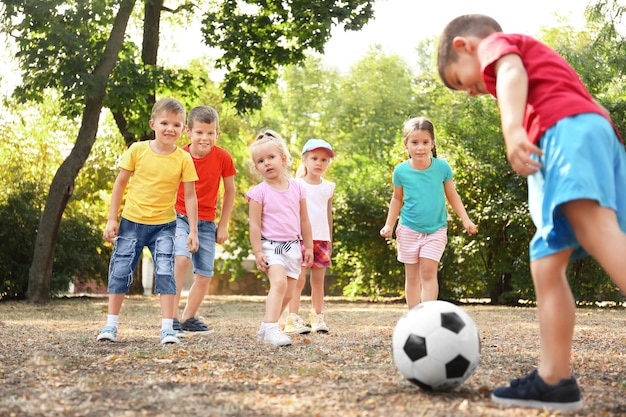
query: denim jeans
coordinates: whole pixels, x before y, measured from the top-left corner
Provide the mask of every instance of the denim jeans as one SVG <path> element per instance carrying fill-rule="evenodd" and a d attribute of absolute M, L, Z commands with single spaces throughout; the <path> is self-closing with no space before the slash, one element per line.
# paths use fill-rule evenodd
<path fill-rule="evenodd" d="M 149 225 L 137 223 L 122 218 L 109 265 L 108 292 L 114 294 L 128 293 L 132 280 L 132 276 L 144 247 L 147 246 L 151 252 L 154 266 L 155 282 L 155 292 L 159 294 L 176 294 L 176 284 L 174 278 L 174 244 L 176 225 L 175 221 L 164 224 L 154 225 Z"/>

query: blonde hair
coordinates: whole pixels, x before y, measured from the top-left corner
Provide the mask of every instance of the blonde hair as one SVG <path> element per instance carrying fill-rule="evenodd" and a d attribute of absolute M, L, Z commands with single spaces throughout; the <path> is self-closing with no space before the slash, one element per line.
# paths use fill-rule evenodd
<path fill-rule="evenodd" d="M 168 113 L 178 114 L 182 114 L 184 119 L 186 115 L 185 107 L 178 101 L 172 98 L 163 98 L 156 102 L 152 108 L 151 119 L 154 119 L 158 113 L 164 111 Z"/>
<path fill-rule="evenodd" d="M 288 148 L 284 140 L 276 131 L 269 129 L 264 129 L 258 134 L 253 142 L 249 146 L 250 155 L 253 156 L 256 149 L 260 146 L 268 143 L 272 143 L 275 145 L 281 156 L 285 157 L 286 163 L 285 175 L 289 177 L 289 168 L 292 164 L 293 160 Z M 255 162 L 251 159 L 249 163 L 252 172 L 256 172 L 255 168 Z"/>

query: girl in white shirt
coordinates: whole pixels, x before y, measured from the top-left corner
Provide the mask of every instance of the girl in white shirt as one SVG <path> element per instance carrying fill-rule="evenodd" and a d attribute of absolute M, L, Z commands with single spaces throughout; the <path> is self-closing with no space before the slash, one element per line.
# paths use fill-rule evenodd
<path fill-rule="evenodd" d="M 305 334 L 311 332 L 328 333 L 329 329 L 324 320 L 323 308 L 324 304 L 324 282 L 326 270 L 331 264 L 333 223 L 332 206 L 335 187 L 335 183 L 327 181 L 322 177 L 329 166 L 334 153 L 329 143 L 320 139 L 309 139 L 302 149 L 302 162 L 296 174 L 297 181 L 303 185 L 307 194 L 307 208 L 312 227 L 313 239 L 313 263 L 309 266 L 303 264 L 300 277 L 297 282 L 294 294 L 289 304 L 289 312 L 285 324 L 285 332 Z M 306 280 L 307 269 L 310 269 L 311 307 L 309 317 L 310 328 L 299 315 L 300 299 Z"/>

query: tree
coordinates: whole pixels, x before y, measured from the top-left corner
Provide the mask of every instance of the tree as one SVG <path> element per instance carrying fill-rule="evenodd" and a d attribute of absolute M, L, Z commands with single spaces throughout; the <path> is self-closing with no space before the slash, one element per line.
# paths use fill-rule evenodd
<path fill-rule="evenodd" d="M 74 180 L 89 154 L 94 142 L 100 113 L 104 104 L 113 112 L 120 130 L 129 143 L 134 138 L 130 133 L 142 132 L 139 120 L 145 120 L 160 85 L 185 87 L 194 86 L 183 70 L 181 79 L 172 76 L 177 71 L 164 71 L 156 65 L 161 11 L 165 9 L 163 0 L 146 0 L 141 64 L 136 59 L 136 47 L 130 42 L 124 42 L 127 24 L 136 1 L 128 0 L 106 3 L 95 0 L 81 1 L 48 0 L 44 1 L 3 0 L 4 30 L 16 38 L 24 83 L 15 91 L 22 100 L 37 100 L 46 88 L 55 88 L 62 91 L 65 114 L 77 116 L 82 113 L 81 127 L 74 148 L 57 172 L 50 188 L 40 223 L 30 272 L 28 297 L 31 302 L 45 303 L 49 296 L 49 281 L 60 219 L 74 188 Z M 342 24 L 349 30 L 359 30 L 372 15 L 372 0 L 335 1 L 329 0 L 320 2 L 294 1 L 287 8 L 283 1 L 271 0 L 258 5 L 248 4 L 254 11 L 240 9 L 241 2 L 229 1 L 216 4 L 208 2 L 209 9 L 204 16 L 206 42 L 223 50 L 224 54 L 218 61 L 218 66 L 227 70 L 224 83 L 227 99 L 231 99 L 240 112 L 259 107 L 258 92 L 276 79 L 276 67 L 301 61 L 307 48 L 322 51 L 333 25 Z M 190 10 L 191 3 L 184 3 L 178 8 L 169 11 Z M 120 50 L 124 59 L 116 66 Z M 121 115 L 137 115 L 129 120 Z M 115 76 L 109 86 L 109 75 Z"/>
<path fill-rule="evenodd" d="M 49 296 L 50 288 L 49 280 L 60 221 L 68 201 L 74 191 L 74 180 L 89 154 L 95 140 L 99 119 L 103 104 L 108 79 L 113 69 L 124 38 L 124 34 L 135 2 L 134 0 L 121 0 L 117 14 L 113 21 L 110 35 L 104 44 L 104 49 L 99 61 L 85 78 L 89 83 L 85 96 L 82 120 L 75 146 L 54 176 L 39 225 L 32 264 L 29 273 L 29 287 L 26 294 L 30 300 L 36 302 L 46 302 Z M 62 37 L 70 31 L 69 27 L 59 26 L 52 24 L 54 34 Z M 6 12 L 10 17 L 22 12 L 17 6 L 11 3 L 6 5 Z M 25 15 L 22 24 L 16 25 L 22 30 L 26 29 L 34 16 Z M 28 46 L 36 37 L 32 33 L 20 39 Z M 34 11 L 37 17 L 42 18 L 47 14 L 45 9 L 36 7 Z M 29 56 L 36 63 L 42 63 L 37 53 L 42 51 L 37 49 Z M 56 39 L 49 39 L 53 43 Z"/>

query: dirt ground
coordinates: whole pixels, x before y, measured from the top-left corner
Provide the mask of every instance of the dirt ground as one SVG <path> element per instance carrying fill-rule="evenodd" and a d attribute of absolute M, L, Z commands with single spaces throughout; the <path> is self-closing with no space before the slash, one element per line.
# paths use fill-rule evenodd
<path fill-rule="evenodd" d="M 481 363 L 475 373 L 459 388 L 451 392 L 435 393 L 423 391 L 405 380 L 395 368 L 391 354 L 391 337 L 394 325 L 406 309 L 403 303 L 352 301 L 333 297 L 327 301 L 326 321 L 332 331 L 327 335 L 317 334 L 295 337 L 292 347 L 276 348 L 257 343 L 255 334 L 264 312 L 264 297 L 209 296 L 199 312 L 215 330 L 213 334 L 185 338 L 179 345 L 160 346 L 158 338 L 160 325 L 158 296 L 134 296 L 126 299 L 121 315 L 118 343 L 95 342 L 96 333 L 106 320 L 106 298 L 80 298 L 56 300 L 45 306 L 14 302 L 0 302 L 0 416 L 242 416 L 310 416 L 314 417 L 359 416 L 469 416 L 543 417 L 550 416 L 626 416 L 626 372 L 625 349 L 626 309 L 578 308 L 573 361 L 575 374 L 581 386 L 585 408 L 578 413 L 561 413 L 515 408 L 505 409 L 492 404 L 489 397 L 494 388 L 526 373 L 536 365 L 538 354 L 538 332 L 534 308 L 518 308 L 472 305 L 462 306 L 474 319 L 481 332 Z M 305 298 L 302 309 L 310 305 Z"/>

